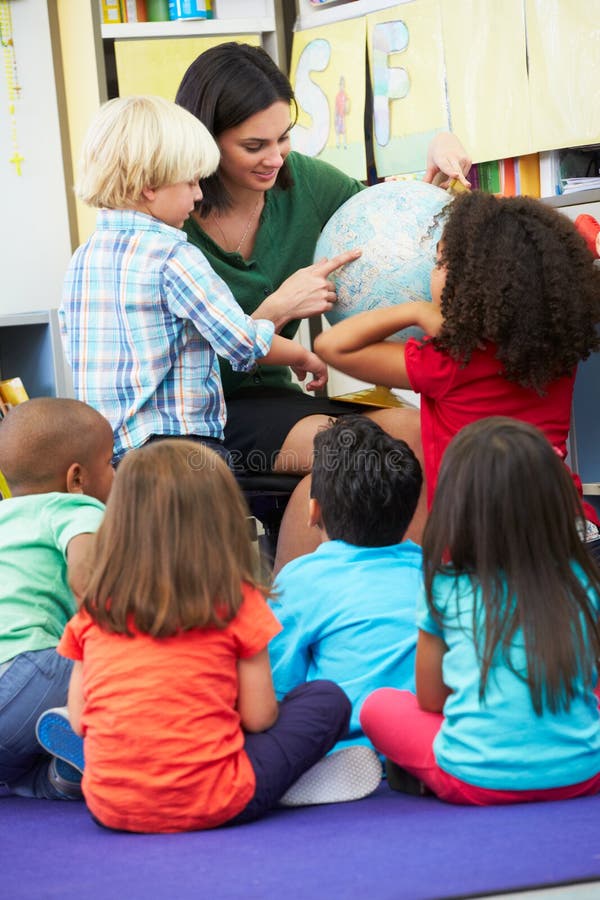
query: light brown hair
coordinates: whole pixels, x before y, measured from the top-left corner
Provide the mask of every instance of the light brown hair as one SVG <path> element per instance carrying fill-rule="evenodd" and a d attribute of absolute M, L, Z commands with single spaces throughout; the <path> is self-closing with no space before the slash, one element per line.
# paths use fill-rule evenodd
<path fill-rule="evenodd" d="M 130 635 L 132 624 L 138 631 L 157 637 L 166 637 L 196 627 L 225 627 L 242 605 L 242 581 L 259 587 L 253 576 L 252 549 L 247 521 L 248 511 L 242 494 L 233 475 L 223 460 L 205 445 L 191 441 L 166 439 L 129 452 L 118 468 L 102 525 L 96 535 L 92 574 L 85 592 L 84 607 L 102 630 Z"/>

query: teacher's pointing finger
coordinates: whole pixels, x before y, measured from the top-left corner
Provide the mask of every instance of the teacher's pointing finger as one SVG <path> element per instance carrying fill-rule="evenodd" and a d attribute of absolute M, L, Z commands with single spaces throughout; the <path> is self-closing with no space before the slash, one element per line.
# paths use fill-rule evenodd
<path fill-rule="evenodd" d="M 362 254 L 362 250 L 358 248 L 354 248 L 329 259 L 325 258 L 319 261 L 315 264 L 315 268 L 322 276 L 326 277 L 342 266 L 355 260 Z"/>

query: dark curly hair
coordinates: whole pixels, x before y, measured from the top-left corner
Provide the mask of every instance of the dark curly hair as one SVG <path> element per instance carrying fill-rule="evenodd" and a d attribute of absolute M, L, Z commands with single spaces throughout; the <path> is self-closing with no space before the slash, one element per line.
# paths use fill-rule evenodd
<path fill-rule="evenodd" d="M 434 344 L 457 361 L 467 364 L 474 350 L 486 340 L 496 345 L 498 358 L 508 379 L 542 394 L 549 383 L 573 372 L 578 363 L 600 347 L 600 338 L 596 327 L 600 319 L 600 273 L 585 242 L 565 215 L 537 200 L 526 197 L 497 198 L 487 193 L 472 191 L 459 196 L 449 206 L 440 248 L 439 265 L 446 266 L 447 274 L 440 305 L 445 322 Z"/>

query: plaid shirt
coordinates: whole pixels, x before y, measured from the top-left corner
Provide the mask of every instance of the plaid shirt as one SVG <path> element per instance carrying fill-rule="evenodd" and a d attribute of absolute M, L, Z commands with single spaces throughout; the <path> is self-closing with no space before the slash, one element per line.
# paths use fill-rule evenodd
<path fill-rule="evenodd" d="M 127 450 L 141 446 L 151 434 L 170 435 L 191 434 L 222 439 L 225 420 L 225 407 L 216 353 L 228 359 L 235 371 L 248 371 L 269 351 L 274 331 L 273 322 L 252 319 L 243 313 L 225 283 L 217 276 L 199 250 L 188 243 L 185 233 L 145 214 L 127 210 L 99 210 L 95 234 L 74 253 L 65 278 L 62 304 L 59 312 L 63 342 L 73 372 L 75 395 L 101 412 L 111 423 L 115 437 L 115 459 L 122 457 Z"/>

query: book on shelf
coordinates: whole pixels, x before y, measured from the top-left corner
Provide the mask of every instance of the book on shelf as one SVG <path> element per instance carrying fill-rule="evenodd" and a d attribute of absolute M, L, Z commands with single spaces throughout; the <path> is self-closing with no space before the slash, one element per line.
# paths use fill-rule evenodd
<path fill-rule="evenodd" d="M 577 191 L 590 190 L 600 188 L 600 145 L 590 145 L 579 147 L 558 149 L 539 153 L 540 163 L 539 167 L 541 196 L 545 197 L 571 193 Z"/>
<path fill-rule="evenodd" d="M 501 189 L 500 160 L 491 160 L 483 162 L 477 164 L 477 168 L 479 180 L 479 189 L 486 192 L 495 194 L 500 193 Z"/>
<path fill-rule="evenodd" d="M 0 399 L 6 408 L 17 405 L 30 399 L 20 377 L 13 378 L 0 381 Z"/>
<path fill-rule="evenodd" d="M 120 0 L 121 10 L 121 22 L 131 23 L 148 22 L 146 0 Z"/>
<path fill-rule="evenodd" d="M 600 177 L 581 177 L 567 178 L 562 180 L 562 193 L 565 194 L 571 193 L 577 191 L 597 189 L 600 188 Z"/>
<path fill-rule="evenodd" d="M 516 172 L 517 164 L 517 160 L 511 157 L 500 161 L 500 190 L 504 197 L 511 197 L 516 195 L 517 191 L 517 176 Z"/>
<path fill-rule="evenodd" d="M 516 194 L 524 195 L 536 198 L 541 197 L 540 184 L 540 154 L 534 153 L 521 156 L 516 158 Z"/>
<path fill-rule="evenodd" d="M 9 498 L 11 495 L 11 493 L 5 478 L 0 471 L 0 500 Z"/>
<path fill-rule="evenodd" d="M 122 13 L 121 0 L 102 0 L 101 7 L 103 24 L 110 25 L 121 23 L 123 22 Z"/>

